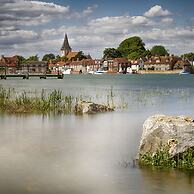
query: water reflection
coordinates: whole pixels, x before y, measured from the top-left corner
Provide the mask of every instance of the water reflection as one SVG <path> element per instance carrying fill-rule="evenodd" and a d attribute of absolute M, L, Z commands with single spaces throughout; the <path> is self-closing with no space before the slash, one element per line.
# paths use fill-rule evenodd
<path fill-rule="evenodd" d="M 130 162 L 136 155 L 138 146 L 142 131 L 142 124 L 147 117 L 156 113 L 177 115 L 181 114 L 194 115 L 192 104 L 194 96 L 192 85 L 194 78 L 182 78 L 182 82 L 175 76 L 164 77 L 165 79 L 156 76 L 150 77 L 139 76 L 125 77 L 100 77 L 98 80 L 93 77 L 84 77 L 78 76 L 63 80 L 30 80 L 26 81 L 20 80 L 8 80 L 1 82 L 5 87 L 15 87 L 19 90 L 31 88 L 38 89 L 44 88 L 49 90 L 55 88 L 59 88 L 68 93 L 77 93 L 81 91 L 91 96 L 100 101 L 106 101 L 106 96 L 103 92 L 108 90 L 114 85 L 115 99 L 120 99 L 121 94 L 128 103 L 128 108 L 109 113 L 85 116 L 81 117 L 72 115 L 61 116 L 21 115 L 0 115 L 0 193 L 7 194 L 17 193 L 22 194 L 31 193 L 36 194 L 55 193 L 60 194 L 64 193 L 73 194 L 97 194 L 101 193 L 112 194 L 161 194 L 165 193 L 178 194 L 189 194 L 193 193 L 194 187 L 194 175 L 176 171 L 165 172 L 163 171 L 155 171 L 121 166 L 122 161 Z"/>

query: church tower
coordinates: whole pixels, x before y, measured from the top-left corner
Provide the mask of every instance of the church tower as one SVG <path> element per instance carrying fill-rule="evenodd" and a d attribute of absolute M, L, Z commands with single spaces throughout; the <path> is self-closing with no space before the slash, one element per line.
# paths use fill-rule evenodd
<path fill-rule="evenodd" d="M 61 50 L 61 55 L 63 56 L 67 56 L 69 52 L 73 51 L 72 50 L 69 44 L 67 34 L 65 34 L 65 36 L 63 44 Z"/>

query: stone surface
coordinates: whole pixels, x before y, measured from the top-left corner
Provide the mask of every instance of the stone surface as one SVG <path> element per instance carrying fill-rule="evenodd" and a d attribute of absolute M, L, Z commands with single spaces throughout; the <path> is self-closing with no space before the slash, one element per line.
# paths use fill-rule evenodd
<path fill-rule="evenodd" d="M 114 111 L 115 110 L 107 106 L 99 104 L 93 103 L 94 102 L 79 101 L 75 106 L 75 112 L 78 114 L 93 114 L 97 113 L 104 112 Z"/>
<path fill-rule="evenodd" d="M 154 154 L 158 148 L 162 145 L 169 145 L 170 149 L 169 148 L 169 153 L 173 156 L 175 156 L 182 153 L 188 149 L 189 148 L 194 148 L 194 123 L 192 118 L 188 116 L 170 116 L 160 115 L 156 115 L 148 118 L 145 122 L 143 126 L 143 131 L 140 143 L 138 156 L 143 155 L 147 152 Z"/>

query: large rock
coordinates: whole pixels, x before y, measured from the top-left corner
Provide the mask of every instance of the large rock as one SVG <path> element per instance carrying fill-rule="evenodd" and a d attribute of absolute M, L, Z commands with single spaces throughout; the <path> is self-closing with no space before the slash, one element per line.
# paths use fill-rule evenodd
<path fill-rule="evenodd" d="M 75 108 L 75 112 L 78 114 L 92 114 L 102 112 L 114 111 L 115 110 L 107 106 L 99 104 L 98 104 L 92 102 L 80 101 L 76 104 Z"/>
<path fill-rule="evenodd" d="M 143 126 L 143 132 L 140 144 L 139 149 L 138 157 L 145 154 L 145 153 L 149 152 L 153 154 L 155 153 L 157 149 L 164 145 L 168 145 L 170 149 L 169 148 L 169 152 L 172 156 L 175 156 L 184 152 L 189 148 L 194 148 L 194 123 L 192 118 L 188 116 L 172 116 L 158 115 L 154 115 L 156 116 L 149 117 L 145 122 Z"/>

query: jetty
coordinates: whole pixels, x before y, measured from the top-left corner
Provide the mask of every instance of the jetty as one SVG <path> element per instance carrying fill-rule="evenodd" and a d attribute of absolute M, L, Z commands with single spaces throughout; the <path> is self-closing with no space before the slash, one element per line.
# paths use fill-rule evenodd
<path fill-rule="evenodd" d="M 63 79 L 64 75 L 62 74 L 1 74 L 0 77 L 0 79 L 15 78 L 29 79 L 29 78 L 33 77 L 37 77 L 41 79 L 53 78 L 62 79 Z"/>

